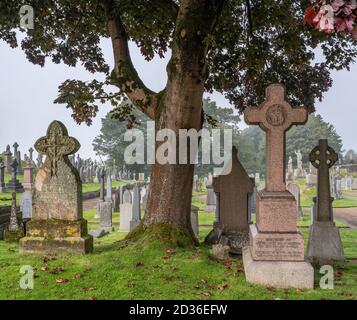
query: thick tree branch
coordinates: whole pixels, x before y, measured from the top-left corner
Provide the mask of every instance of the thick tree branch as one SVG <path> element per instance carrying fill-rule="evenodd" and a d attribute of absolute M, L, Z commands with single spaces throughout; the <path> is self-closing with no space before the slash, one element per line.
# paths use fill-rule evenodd
<path fill-rule="evenodd" d="M 158 101 L 157 94 L 146 87 L 142 80 L 140 78 L 132 62 L 128 45 L 128 37 L 125 28 L 119 15 L 115 13 L 114 8 L 113 0 L 103 0 L 104 7 L 107 19 L 107 23 L 108 31 L 112 41 L 115 64 L 115 69 L 113 73 L 113 80 L 123 92 L 125 92 L 134 105 L 137 107 L 150 118 L 154 119 L 156 109 Z"/>
<path fill-rule="evenodd" d="M 175 22 L 179 11 L 179 7 L 174 1 L 170 0 L 151 0 L 150 2 L 155 6 L 161 7 L 162 8 L 170 15 L 173 20 Z"/>

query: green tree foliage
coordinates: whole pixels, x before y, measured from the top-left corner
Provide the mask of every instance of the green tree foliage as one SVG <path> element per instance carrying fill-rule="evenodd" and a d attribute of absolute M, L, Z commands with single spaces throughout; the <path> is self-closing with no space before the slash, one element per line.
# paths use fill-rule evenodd
<path fill-rule="evenodd" d="M 128 128 L 128 122 L 118 120 L 112 112 L 109 112 L 102 121 L 101 133 L 93 140 L 93 148 L 97 155 L 106 157 L 111 165 L 114 163 L 120 168 L 126 168 L 135 173 L 144 172 L 147 174 L 151 171 L 148 165 L 137 164 L 129 165 L 125 164 L 124 155 L 125 148 L 131 143 L 124 140 L 124 135 Z M 135 118 L 135 124 L 131 124 L 130 128 L 141 129 L 146 138 L 146 122 L 150 120 L 147 116 L 137 109 L 133 109 L 132 111 Z M 121 103 L 121 108 L 129 108 L 133 105 L 127 100 Z"/>
<path fill-rule="evenodd" d="M 172 48 L 174 31 L 182 27 L 182 37 L 194 27 L 205 31 L 208 15 L 216 11 L 217 19 L 203 40 L 207 45 L 207 79 L 205 87 L 207 91 L 217 90 L 223 93 L 233 105 L 242 110 L 249 105 L 256 105 L 264 99 L 264 88 L 274 82 L 284 83 L 288 87 L 289 98 L 293 104 L 307 106 L 313 111 L 315 98 L 321 99 L 323 94 L 331 86 L 330 69 L 347 68 L 357 56 L 356 43 L 349 34 L 339 33 L 327 35 L 303 25 L 304 11 L 310 4 L 309 0 L 292 1 L 288 0 L 277 1 L 273 0 L 190 1 L 160 0 L 83 0 L 77 1 L 55 0 L 3 0 L 0 4 L 0 38 L 12 47 L 16 47 L 20 44 L 30 62 L 43 66 L 49 60 L 55 63 L 63 63 L 70 66 L 81 64 L 91 73 L 104 73 L 106 81 L 99 81 L 97 75 L 93 81 L 67 80 L 59 87 L 59 96 L 56 101 L 71 109 L 77 122 L 91 124 L 91 118 L 95 116 L 101 103 L 110 101 L 118 113 L 125 117 L 130 117 L 131 109 L 120 110 L 118 106 L 122 97 L 140 87 L 152 98 L 155 94 L 147 89 L 140 80 L 128 57 L 123 58 L 120 76 L 113 76 L 101 49 L 100 39 L 111 36 L 106 24 L 113 15 L 126 33 L 125 39 L 136 43 L 147 60 L 151 60 L 156 55 L 162 57 Z M 35 13 L 35 28 L 31 30 L 21 30 L 25 33 L 21 40 L 17 39 L 16 31 L 19 27 L 19 9 L 23 4 L 32 5 Z M 206 11 L 192 18 L 198 26 L 176 25 L 178 13 L 206 1 Z M 319 45 L 325 57 L 321 63 L 314 63 L 315 54 L 313 49 Z M 109 84 L 113 84 L 120 89 L 116 92 L 105 92 Z M 135 84 L 130 88 L 122 83 L 127 79 Z M 135 106 L 145 110 L 138 100 Z"/>

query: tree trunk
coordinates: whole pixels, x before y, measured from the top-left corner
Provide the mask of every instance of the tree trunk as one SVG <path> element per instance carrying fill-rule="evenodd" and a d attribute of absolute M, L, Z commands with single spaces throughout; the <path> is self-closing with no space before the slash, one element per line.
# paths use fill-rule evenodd
<path fill-rule="evenodd" d="M 160 239 L 172 244 L 183 245 L 197 243 L 192 229 L 190 214 L 191 210 L 194 164 L 178 164 L 179 138 L 179 129 L 194 129 L 199 130 L 202 126 L 202 102 L 207 71 L 206 58 L 208 49 L 204 39 L 211 32 L 215 19 L 216 10 L 212 5 L 212 1 L 207 1 L 181 1 L 172 48 L 172 57 L 167 68 L 168 74 L 168 82 L 164 94 L 156 111 L 156 132 L 161 129 L 172 129 L 176 135 L 177 164 L 154 164 L 152 168 L 152 174 L 147 206 L 142 228 L 147 236 L 151 232 L 154 239 Z M 160 144 L 156 142 L 156 151 Z M 188 151 L 191 145 L 187 143 Z"/>

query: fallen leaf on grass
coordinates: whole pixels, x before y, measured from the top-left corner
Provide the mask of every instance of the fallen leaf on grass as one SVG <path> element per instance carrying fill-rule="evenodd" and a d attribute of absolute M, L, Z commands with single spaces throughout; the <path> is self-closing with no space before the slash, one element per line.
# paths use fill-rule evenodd
<path fill-rule="evenodd" d="M 96 296 L 93 296 L 88 299 L 89 300 L 98 300 Z"/>
<path fill-rule="evenodd" d="M 73 278 L 75 279 L 79 279 L 83 277 L 82 276 L 81 274 L 77 274 L 76 275 L 75 274 Z"/>
<path fill-rule="evenodd" d="M 60 267 L 57 267 L 50 271 L 51 274 L 57 274 L 61 273 L 65 271 L 64 268 Z"/>
<path fill-rule="evenodd" d="M 52 256 L 44 256 L 42 259 L 43 262 L 46 263 L 50 261 L 52 261 L 56 260 L 56 258 Z"/>
<path fill-rule="evenodd" d="M 349 292 L 343 292 L 339 294 L 343 296 L 349 296 L 347 297 L 353 296 L 353 294 Z"/>
<path fill-rule="evenodd" d="M 223 284 L 218 286 L 218 288 L 221 292 L 222 291 L 228 288 L 228 284 L 226 283 Z"/>
<path fill-rule="evenodd" d="M 43 268 L 42 266 L 40 270 L 43 271 L 47 271 L 49 269 L 48 266 L 43 266 Z"/>
<path fill-rule="evenodd" d="M 86 292 L 93 291 L 97 289 L 94 287 L 90 287 L 82 289 Z"/>
<path fill-rule="evenodd" d="M 166 256 L 165 256 L 162 258 L 166 260 L 170 258 L 171 258 L 174 252 L 172 249 L 167 249 L 166 252 Z"/>
<path fill-rule="evenodd" d="M 135 268 L 142 266 L 143 266 L 143 263 L 141 262 L 135 262 L 134 265 Z"/>
<path fill-rule="evenodd" d="M 335 274 L 336 277 L 341 277 L 343 274 L 344 273 L 340 271 L 336 271 Z"/>
<path fill-rule="evenodd" d="M 57 284 L 58 283 L 61 284 L 61 283 L 65 283 L 69 282 L 69 279 L 65 278 L 59 278 L 55 280 Z"/>

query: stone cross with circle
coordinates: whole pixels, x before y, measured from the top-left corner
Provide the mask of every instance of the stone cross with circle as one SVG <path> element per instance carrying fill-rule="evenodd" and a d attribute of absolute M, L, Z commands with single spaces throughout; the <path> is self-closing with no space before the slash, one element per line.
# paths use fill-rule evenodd
<path fill-rule="evenodd" d="M 68 136 L 68 132 L 65 126 L 61 122 L 57 121 L 53 121 L 48 128 L 46 136 L 39 139 L 37 141 L 35 144 L 35 148 L 38 152 L 47 156 L 51 164 L 51 176 L 57 175 L 58 162 L 62 160 L 69 155 L 76 153 L 80 147 L 80 143 L 74 138 Z"/>
<path fill-rule="evenodd" d="M 247 108 L 244 112 L 245 123 L 252 125 L 259 125 L 266 133 L 266 191 L 286 191 L 285 176 L 285 135 L 292 125 L 301 125 L 306 123 L 308 117 L 308 113 L 306 107 L 292 107 L 287 100 L 286 95 L 286 90 L 284 86 L 280 84 L 272 84 L 266 90 L 266 100 L 260 106 Z"/>
<path fill-rule="evenodd" d="M 331 204 L 332 200 L 330 194 L 330 181 L 329 170 L 338 160 L 338 156 L 336 152 L 328 145 L 328 141 L 325 139 L 320 139 L 318 145 L 310 152 L 309 159 L 313 166 L 318 169 L 318 175 L 317 198 L 317 221 L 332 221 L 332 211 Z"/>

